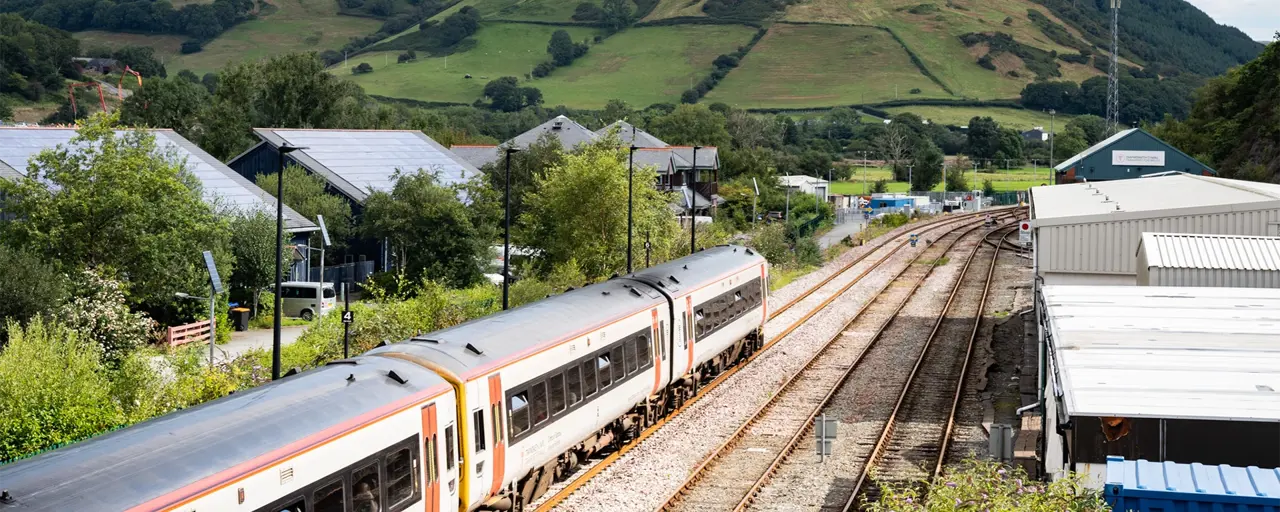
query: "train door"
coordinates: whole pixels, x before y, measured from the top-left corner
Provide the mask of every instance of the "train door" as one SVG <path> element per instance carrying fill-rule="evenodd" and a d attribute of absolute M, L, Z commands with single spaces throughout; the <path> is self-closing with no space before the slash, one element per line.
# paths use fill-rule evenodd
<path fill-rule="evenodd" d="M 467 437 L 461 441 L 469 445 L 462 448 L 471 452 L 470 466 L 462 469 L 470 473 L 469 483 L 464 503 L 473 507 L 481 503 L 487 498 L 492 487 L 493 462 L 492 455 L 492 420 L 489 413 L 489 385 L 487 380 L 476 379 L 468 383 L 467 404 Z"/>
<path fill-rule="evenodd" d="M 683 336 L 688 346 L 687 355 L 688 360 L 686 373 L 691 373 L 694 368 L 694 354 L 696 341 L 695 334 L 696 326 L 694 323 L 695 320 L 693 315 L 692 296 L 688 294 L 685 298 L 686 305 L 684 313 L 684 329 Z"/>
<path fill-rule="evenodd" d="M 421 408 L 421 418 L 423 433 L 423 498 L 425 505 L 425 512 L 440 512 L 441 497 L 440 488 L 441 475 L 439 462 L 443 457 L 438 429 L 438 417 L 436 404 L 431 404 Z"/>
<path fill-rule="evenodd" d="M 663 375 L 664 367 L 663 363 L 665 348 L 664 344 L 666 336 L 662 336 L 662 329 L 664 323 L 660 322 L 658 308 L 651 309 L 652 319 L 652 326 L 650 335 L 652 350 L 652 354 L 647 354 L 654 362 L 654 382 L 652 393 L 655 394 L 663 387 Z"/>
<path fill-rule="evenodd" d="M 505 422 L 503 421 L 505 417 L 502 411 L 503 393 L 500 374 L 494 374 L 488 378 L 489 394 L 488 406 L 491 419 L 490 424 L 490 436 L 493 441 L 493 460 L 492 483 L 490 489 L 490 495 L 497 494 L 501 489 L 503 484 L 506 461 Z"/>

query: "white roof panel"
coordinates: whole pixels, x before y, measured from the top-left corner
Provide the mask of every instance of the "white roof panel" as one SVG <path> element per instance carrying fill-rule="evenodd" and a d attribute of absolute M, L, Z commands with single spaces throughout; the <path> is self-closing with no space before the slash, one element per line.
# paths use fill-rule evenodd
<path fill-rule="evenodd" d="M 1135 213 L 1145 216 L 1176 216 L 1181 211 L 1199 208 L 1220 208 L 1225 211 L 1263 209 L 1274 207 L 1280 208 L 1280 185 L 1177 173 L 1132 179 L 1033 187 L 1031 191 L 1034 217 L 1037 225 L 1057 225 L 1107 221 L 1114 217 L 1132 218 Z"/>
<path fill-rule="evenodd" d="M 1099 416 L 1280 422 L 1280 289 L 1101 286 L 1047 286 L 1043 289 L 1051 335 L 1051 353 L 1069 416 Z"/>
<path fill-rule="evenodd" d="M 232 170 L 221 162 L 171 130 L 151 130 L 161 151 L 171 151 L 176 158 L 185 160 L 186 169 L 200 181 L 205 200 L 238 211 L 260 211 L 275 216 L 275 201 L 273 197 Z M 0 162 L 25 176 L 29 161 L 42 151 L 70 143 L 76 132 L 74 128 L 0 128 Z M 308 231 L 318 229 L 315 225 L 285 205 L 286 227 L 294 231 Z M 121 129 L 116 135 L 127 133 Z"/>
<path fill-rule="evenodd" d="M 1196 269 L 1251 270 L 1280 271 L 1280 237 L 1198 234 L 1156 233 L 1143 233 L 1138 251 L 1145 254 L 1148 267 Z"/>

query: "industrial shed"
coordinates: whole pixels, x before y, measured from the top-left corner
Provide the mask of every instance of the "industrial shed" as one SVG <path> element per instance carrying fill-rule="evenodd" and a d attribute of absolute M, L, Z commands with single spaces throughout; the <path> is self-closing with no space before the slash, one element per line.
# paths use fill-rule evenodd
<path fill-rule="evenodd" d="M 1199 175 L 1218 175 L 1216 171 L 1160 139 L 1139 128 L 1135 128 L 1119 132 L 1065 161 L 1055 167 L 1056 183 L 1094 182 L 1137 178 L 1147 175 L 1170 172 L 1184 172 Z"/>
<path fill-rule="evenodd" d="M 1085 473 L 1097 484 L 1105 477 L 1107 456 L 1156 461 L 1192 461 L 1208 464 L 1271 467 L 1280 466 L 1280 328 L 1280 289 L 1107 286 L 1045 286 L 1037 299 L 1044 310 L 1040 321 L 1047 334 L 1044 380 L 1044 461 L 1046 473 L 1060 477 L 1065 469 Z"/>
<path fill-rule="evenodd" d="M 1280 288 L 1280 237 L 1158 233 L 1143 233 L 1137 253 L 1137 285 L 1142 286 L 1184 286 L 1252 288 Z"/>
<path fill-rule="evenodd" d="M 1084 284 L 1135 285 L 1137 272 L 1135 255 L 1143 232 L 1273 236 L 1280 236 L 1280 185 L 1176 173 L 1137 179 L 1069 184 L 1031 188 L 1031 214 L 1036 274 L 1047 284 Z"/>

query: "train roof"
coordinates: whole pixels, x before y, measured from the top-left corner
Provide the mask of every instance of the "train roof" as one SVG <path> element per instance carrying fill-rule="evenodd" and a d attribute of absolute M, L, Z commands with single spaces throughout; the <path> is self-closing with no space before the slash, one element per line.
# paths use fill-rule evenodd
<path fill-rule="evenodd" d="M 616 278 L 591 285 L 445 329 L 412 338 L 407 341 L 372 350 L 369 354 L 392 352 L 410 353 L 437 363 L 464 379 L 468 379 L 532 354 L 568 338 L 575 337 L 621 318 L 665 303 L 665 299 L 651 286 L 628 279 Z"/>
<path fill-rule="evenodd" d="M 189 496 L 185 488 L 203 480 L 213 488 L 263 464 L 267 464 L 352 429 L 359 419 L 373 419 L 450 389 L 448 383 L 428 369 L 403 361 L 380 357 L 359 357 L 270 383 L 182 411 L 176 412 L 82 442 L 0 467 L 0 489 L 8 490 L 15 502 L 0 505 L 0 510 L 123 510 L 171 495 L 175 503 Z M 389 375 L 392 371 L 407 382 L 400 383 Z M 267 460 L 253 460 L 271 454 Z"/>
<path fill-rule="evenodd" d="M 754 250 L 743 246 L 723 245 L 705 249 L 686 257 L 675 260 L 636 272 L 627 277 L 658 286 L 665 292 L 677 296 L 702 287 L 705 283 L 715 281 L 727 274 L 741 270 L 746 267 L 765 263 L 766 259 Z"/>

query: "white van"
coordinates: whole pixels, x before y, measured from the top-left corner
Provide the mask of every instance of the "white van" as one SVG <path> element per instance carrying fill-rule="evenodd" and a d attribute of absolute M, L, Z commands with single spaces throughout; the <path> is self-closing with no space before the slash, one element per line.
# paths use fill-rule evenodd
<path fill-rule="evenodd" d="M 320 282 L 308 282 L 290 281 L 281 284 L 281 311 L 284 316 L 299 317 L 309 321 L 318 316 L 322 316 L 336 307 L 336 292 L 332 283 L 324 283 L 323 296 L 321 297 Z"/>

